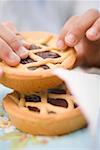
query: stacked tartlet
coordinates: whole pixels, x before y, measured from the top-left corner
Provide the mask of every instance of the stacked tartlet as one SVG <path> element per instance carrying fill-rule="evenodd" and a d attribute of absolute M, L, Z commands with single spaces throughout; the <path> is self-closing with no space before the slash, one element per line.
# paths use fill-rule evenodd
<path fill-rule="evenodd" d="M 55 43 L 57 38 L 56 36 L 50 33 L 44 32 L 27 32 L 25 33 L 21 33 L 25 40 L 31 43 L 29 49 L 29 54 L 27 58 L 23 59 L 17 67 L 11 67 L 7 65 L 3 62 L 0 62 L 0 66 L 4 68 L 4 76 L 0 80 L 0 82 L 8 87 L 13 88 L 15 91 L 4 98 L 4 107 L 6 111 L 7 111 L 12 122 L 16 127 L 22 131 L 37 135 L 37 134 L 48 135 L 59 135 L 68 133 L 82 127 L 86 126 L 86 121 L 74 100 L 74 98 L 62 82 L 58 77 L 54 75 L 52 69 L 60 67 L 63 67 L 67 69 L 71 69 L 74 65 L 76 60 L 76 53 L 73 48 L 69 48 L 63 51 L 58 49 L 57 48 Z"/>

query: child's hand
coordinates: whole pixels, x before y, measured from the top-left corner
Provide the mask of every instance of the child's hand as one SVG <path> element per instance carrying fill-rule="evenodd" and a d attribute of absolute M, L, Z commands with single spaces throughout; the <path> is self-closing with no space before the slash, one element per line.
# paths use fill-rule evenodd
<path fill-rule="evenodd" d="M 28 44 L 25 45 L 25 43 L 22 38 L 21 36 L 17 36 L 17 32 L 18 33 L 14 25 L 10 22 L 5 22 L 7 23 L 0 24 L 0 59 L 5 61 L 8 65 L 12 66 L 16 66 L 20 61 L 20 58 L 24 58 L 28 56 L 28 50 L 24 47 Z M 2 68 L 0 68 L 0 76 L 2 76 L 3 72 Z"/>
<path fill-rule="evenodd" d="M 64 49 L 67 45 L 71 47 L 74 47 L 76 51 L 78 56 L 77 63 L 78 65 L 82 65 L 91 66 L 100 67 L 100 14 L 97 10 L 91 9 L 80 16 L 74 16 L 69 19 L 65 24 L 58 38 L 57 44 L 58 48 Z"/>
<path fill-rule="evenodd" d="M 21 58 L 27 57 L 28 53 L 28 51 L 23 44 L 23 40 L 22 37 L 17 35 L 18 32 L 17 31 L 13 24 L 9 22 L 5 22 L 7 23 L 0 24 L 0 58 L 5 61 L 8 65 L 12 66 L 16 66 L 20 61 L 20 57 Z"/>

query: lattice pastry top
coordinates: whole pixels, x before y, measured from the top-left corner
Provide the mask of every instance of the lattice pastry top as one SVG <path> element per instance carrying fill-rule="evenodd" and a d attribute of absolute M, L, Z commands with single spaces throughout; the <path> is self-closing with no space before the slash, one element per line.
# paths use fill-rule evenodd
<path fill-rule="evenodd" d="M 19 94 L 18 92 L 14 92 L 10 94 L 7 95 L 4 99 L 4 107 L 6 111 L 7 111 L 12 122 L 15 126 L 16 128 L 20 129 L 20 130 L 31 134 L 40 135 L 60 135 L 62 134 L 69 133 L 75 130 L 83 127 L 86 125 L 86 121 L 80 110 L 78 105 L 75 103 L 75 99 L 71 94 L 65 87 L 66 86 L 62 85 L 61 86 L 47 90 L 46 90 L 39 92 L 34 92 L 31 94 Z"/>
<path fill-rule="evenodd" d="M 74 49 L 72 48 L 68 48 L 67 50 L 63 51 L 60 50 L 53 46 L 53 42 L 49 42 L 53 40 L 53 35 L 47 33 L 47 36 L 42 39 L 33 41 L 30 36 L 30 39 L 25 39 L 30 42 L 31 42 L 31 44 L 29 50 L 29 56 L 25 59 L 21 60 L 20 64 L 16 67 L 17 72 L 18 74 L 23 71 L 24 73 L 28 72 L 29 73 L 33 73 L 38 71 L 38 73 L 45 70 L 54 68 L 59 66 L 67 68 L 69 68 L 73 67 L 74 64 L 76 59 L 76 54 Z M 11 68 L 13 72 L 14 70 L 15 72 L 15 68 L 13 67 L 8 67 L 9 69 Z M 6 67 L 8 66 L 1 63 L 0 62 L 0 66 L 4 66 Z M 33 34 L 34 36 L 34 33 Z M 49 43 L 51 44 L 48 44 Z"/>
<path fill-rule="evenodd" d="M 39 113 L 44 115 L 55 114 L 57 115 L 63 113 L 67 113 L 65 112 L 70 111 L 76 108 L 77 107 L 78 107 L 76 103 L 75 104 L 75 99 L 71 94 L 65 87 L 66 86 L 62 85 L 60 86 L 55 88 L 40 92 L 34 92 L 30 95 L 20 94 L 17 92 L 13 92 L 15 93 L 10 94 L 11 99 L 15 101 L 14 102 L 20 107 L 24 107 L 28 109 L 26 110 L 32 111 L 34 113 Z"/>

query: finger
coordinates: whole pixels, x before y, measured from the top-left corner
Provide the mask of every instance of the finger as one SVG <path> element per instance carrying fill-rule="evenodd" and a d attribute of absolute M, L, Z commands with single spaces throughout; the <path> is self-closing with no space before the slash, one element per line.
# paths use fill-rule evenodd
<path fill-rule="evenodd" d="M 1 24 L 5 25 L 4 26 L 8 28 L 15 33 L 18 39 L 21 40 L 23 46 L 27 49 L 29 49 L 30 45 L 30 43 L 25 41 L 22 35 L 19 33 L 18 32 L 15 26 L 12 22 L 8 21 Z"/>
<path fill-rule="evenodd" d="M 0 58 L 5 61 L 8 65 L 12 66 L 16 66 L 20 61 L 20 57 L 14 53 L 7 43 L 3 40 L 0 38 Z"/>
<path fill-rule="evenodd" d="M 58 37 L 57 43 L 57 47 L 60 48 L 64 48 L 66 44 L 65 41 L 65 36 L 68 32 L 69 28 L 72 24 L 78 17 L 79 16 L 72 16 L 65 24 L 63 28 L 61 29 L 60 34 Z"/>
<path fill-rule="evenodd" d="M 84 50 L 83 45 L 81 40 L 74 48 L 75 48 L 77 55 L 77 59 L 75 63 L 75 66 L 79 66 L 83 64 L 84 60 Z"/>
<path fill-rule="evenodd" d="M 23 46 L 27 49 L 29 49 L 31 44 L 31 43 L 28 42 L 23 39 L 22 40 Z"/>
<path fill-rule="evenodd" d="M 11 30 L 12 32 L 16 34 L 17 38 L 20 40 L 23 40 L 23 38 L 21 34 L 19 33 L 18 32 L 15 26 L 12 22 L 8 21 L 1 24 L 3 25 L 7 28 Z M 22 41 L 22 42 L 23 42 L 24 41 Z"/>
<path fill-rule="evenodd" d="M 94 9 L 91 9 L 89 10 L 77 19 L 77 21 L 73 22 L 71 26 L 68 31 L 68 32 L 65 37 L 65 42 L 67 45 L 72 47 L 76 45 L 81 39 L 85 34 L 86 32 L 92 24 L 96 21 L 99 16 L 99 12 L 98 11 Z"/>
<path fill-rule="evenodd" d="M 3 75 L 3 70 L 4 69 L 0 68 L 0 79 Z"/>
<path fill-rule="evenodd" d="M 18 39 L 21 40 L 23 46 L 27 49 L 29 49 L 30 45 L 30 43 L 26 42 L 23 38 L 23 36 L 19 33 L 18 32 L 15 26 L 12 22 L 8 21 L 6 22 L 4 22 L 3 25 L 8 28 L 15 33 Z"/>
<path fill-rule="evenodd" d="M 94 57 L 93 50 L 94 49 L 95 49 L 94 45 L 93 47 L 94 43 L 90 44 L 92 43 L 84 36 L 78 43 L 79 44 L 76 44 L 74 48 L 75 48 L 77 55 L 77 60 L 75 65 L 78 66 L 82 66 L 84 63 L 84 65 L 87 64 L 88 65 L 87 59 L 88 60 L 90 60 L 93 55 Z"/>
<path fill-rule="evenodd" d="M 14 23 L 11 22 L 11 21 L 7 21 L 1 24 L 4 25 L 4 26 L 9 28 L 9 29 L 15 33 L 17 33 L 18 32 L 14 24 Z"/>
<path fill-rule="evenodd" d="M 86 36 L 89 40 L 94 41 L 99 40 L 100 38 L 100 16 L 97 20 L 92 26 L 86 33 Z"/>
<path fill-rule="evenodd" d="M 18 55 L 22 58 L 27 57 L 28 56 L 28 52 L 26 48 L 22 46 L 24 45 L 22 44 L 21 40 L 19 40 L 14 32 L 13 32 L 8 28 L 3 25 L 0 25 L 0 37 L 7 42 L 7 43 L 17 54 Z"/>

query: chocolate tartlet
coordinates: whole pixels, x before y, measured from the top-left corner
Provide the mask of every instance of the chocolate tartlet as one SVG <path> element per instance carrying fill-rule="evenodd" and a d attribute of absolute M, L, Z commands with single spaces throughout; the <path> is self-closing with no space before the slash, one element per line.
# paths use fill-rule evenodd
<path fill-rule="evenodd" d="M 12 122 L 15 126 L 17 128 L 21 130 L 22 131 L 35 135 L 59 135 L 66 134 L 86 126 L 86 121 L 80 110 L 78 105 L 75 103 L 75 99 L 70 93 L 66 87 L 61 85 L 61 86 L 51 89 L 40 92 L 34 92 L 30 95 L 24 94 L 19 94 L 18 92 L 14 92 L 10 94 L 9 94 L 4 98 L 4 102 L 3 102 L 5 110 L 7 111 Z"/>
<path fill-rule="evenodd" d="M 46 89 L 58 86 L 62 81 L 56 76 L 53 74 L 52 69 L 56 68 L 61 67 L 68 69 L 70 69 L 73 67 L 76 60 L 76 53 L 74 49 L 73 48 L 69 48 L 64 51 L 59 50 L 55 45 L 55 42 L 57 38 L 57 36 L 51 33 L 45 32 L 27 32 L 23 33 L 20 33 L 26 41 L 30 42 L 31 43 L 29 49 L 29 54 L 27 58 L 21 60 L 19 65 L 15 67 L 11 67 L 6 64 L 2 61 L 1 63 L 0 61 L 0 68 L 1 66 L 4 70 L 4 76 L 0 78 L 0 83 L 1 83 L 8 87 L 20 92 L 21 93 L 32 93 L 32 91 L 41 91 L 42 89 Z"/>

